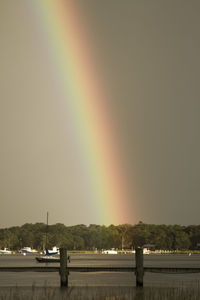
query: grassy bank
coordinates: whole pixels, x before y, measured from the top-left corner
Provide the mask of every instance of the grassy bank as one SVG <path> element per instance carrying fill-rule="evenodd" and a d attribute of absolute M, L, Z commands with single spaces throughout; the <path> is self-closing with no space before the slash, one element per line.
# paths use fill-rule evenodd
<path fill-rule="evenodd" d="M 0 300 L 41 300 L 45 299 L 52 300 L 61 299 L 80 300 L 84 299 L 91 300 L 95 299 L 98 300 L 102 299 L 111 300 L 177 300 L 196 300 L 200 299 L 200 289 L 199 284 L 195 286 L 188 287 L 186 288 L 182 287 L 176 288 L 151 288 L 137 289 L 133 287 L 71 287 L 67 289 L 54 288 L 44 287 L 40 288 L 32 286 L 33 287 L 27 288 L 18 287 L 12 288 L 1 288 L 0 293 Z"/>

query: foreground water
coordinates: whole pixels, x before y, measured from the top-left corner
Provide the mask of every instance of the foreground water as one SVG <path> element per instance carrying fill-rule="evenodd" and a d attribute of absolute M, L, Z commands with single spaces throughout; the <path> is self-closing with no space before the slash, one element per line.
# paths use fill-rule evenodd
<path fill-rule="evenodd" d="M 71 272 L 69 279 L 69 286 L 72 287 L 114 287 L 131 287 L 129 288 L 135 287 L 135 277 L 134 273 L 107 272 L 87 273 L 75 273 Z M 0 287 L 36 287 L 59 287 L 59 273 L 47 273 L 25 272 L 20 273 L 4 272 L 0 272 Z M 70 266 L 135 266 L 135 260 L 134 255 L 108 255 L 86 254 L 72 254 Z M 197 285 L 200 280 L 200 273 L 190 274 L 168 274 L 150 273 L 146 272 L 144 278 L 144 287 L 167 287 L 189 287 Z M 179 255 L 157 255 L 150 254 L 144 256 L 144 266 L 153 267 L 200 267 L 200 255 L 195 254 L 190 256 L 185 254 Z M 8 255 L 6 256 L 0 256 L 0 266 L 7 266 L 11 267 L 22 266 L 45 266 L 45 264 L 40 264 L 36 262 L 34 254 L 25 256 L 19 255 Z M 52 264 L 55 266 L 59 266 L 59 264 Z"/>

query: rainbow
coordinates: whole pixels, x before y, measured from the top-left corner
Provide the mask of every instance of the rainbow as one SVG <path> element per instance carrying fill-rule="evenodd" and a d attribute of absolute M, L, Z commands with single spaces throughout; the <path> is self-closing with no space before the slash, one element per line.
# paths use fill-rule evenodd
<path fill-rule="evenodd" d="M 99 67 L 95 58 L 95 52 L 92 48 L 92 42 L 89 38 L 89 34 L 76 1 L 56 0 L 36 0 L 29 3 L 29 8 L 34 16 L 35 22 L 39 28 L 41 45 L 45 45 L 46 52 L 51 62 L 51 66 L 54 70 L 56 80 L 55 85 L 66 101 L 67 112 L 70 116 L 70 122 L 77 140 L 80 153 L 80 158 L 83 163 L 84 171 L 88 179 L 89 186 L 88 191 L 92 213 L 101 219 L 103 224 L 116 224 L 129 222 L 133 221 L 133 214 L 130 204 L 131 200 L 127 183 L 127 177 L 124 171 L 122 160 L 123 155 L 117 134 L 116 134 L 114 118 L 111 111 L 108 106 L 106 99 L 108 99 L 107 88 L 100 75 Z"/>

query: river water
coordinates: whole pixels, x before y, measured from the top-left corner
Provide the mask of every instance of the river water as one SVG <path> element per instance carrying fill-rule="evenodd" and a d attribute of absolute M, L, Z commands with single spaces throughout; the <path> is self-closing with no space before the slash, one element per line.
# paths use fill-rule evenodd
<path fill-rule="evenodd" d="M 89 286 L 87 287 L 94 286 L 98 287 L 102 286 L 135 287 L 135 277 L 134 273 L 107 272 L 85 273 L 71 272 L 69 276 L 69 286 Z M 43 286 L 50 287 L 59 287 L 60 283 L 59 273 L 19 272 L 0 272 L 0 287 L 20 286 L 25 287 L 34 286 L 39 287 Z M 135 259 L 134 255 L 126 254 L 122 255 L 76 254 L 71 254 L 71 259 L 70 266 L 135 266 Z M 171 287 L 190 286 L 200 281 L 200 273 L 188 274 L 168 274 L 152 273 L 146 272 L 144 278 L 144 287 Z M 166 254 L 161 255 L 159 254 L 151 254 L 149 255 L 144 255 L 144 266 L 149 267 L 200 267 L 200 255 L 194 254 L 190 256 L 183 254 L 182 255 Z M 0 266 L 14 267 L 19 266 L 44 266 L 46 265 L 36 262 L 34 254 L 25 256 L 19 255 L 2 255 L 0 258 Z M 54 263 L 52 264 L 45 264 L 48 265 L 59 266 L 59 264 Z"/>

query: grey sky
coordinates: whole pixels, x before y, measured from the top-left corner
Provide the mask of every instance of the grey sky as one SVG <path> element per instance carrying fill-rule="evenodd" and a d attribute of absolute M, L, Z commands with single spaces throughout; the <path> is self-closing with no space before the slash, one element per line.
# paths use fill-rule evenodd
<path fill-rule="evenodd" d="M 199 56 L 200 50 L 200 1 L 122 0 L 78 0 L 86 22 L 90 28 L 91 39 L 97 50 L 99 62 L 108 85 L 113 96 L 111 105 L 118 122 L 118 131 L 126 153 L 125 161 L 127 172 L 133 183 L 132 195 L 137 195 L 132 204 L 134 218 L 131 223 L 135 223 L 141 220 L 148 223 L 199 224 L 200 196 L 200 145 L 199 132 L 200 86 L 199 82 L 200 62 Z M 36 222 L 45 221 L 47 209 L 50 213 L 50 223 L 60 222 L 70 225 L 81 223 L 101 223 L 101 219 L 97 219 L 92 215 L 92 210 L 84 196 L 85 183 L 82 176 L 77 178 L 79 167 L 75 150 L 70 148 L 72 144 L 67 122 L 55 100 L 56 92 L 53 87 L 53 81 L 44 61 L 45 55 L 39 51 L 37 32 L 33 30 L 22 1 L 0 1 L 0 27 L 1 45 L 0 64 L 1 68 L 0 79 L 1 102 L 0 123 L 1 146 L 0 151 L 0 227 L 18 225 L 28 222 Z"/>

